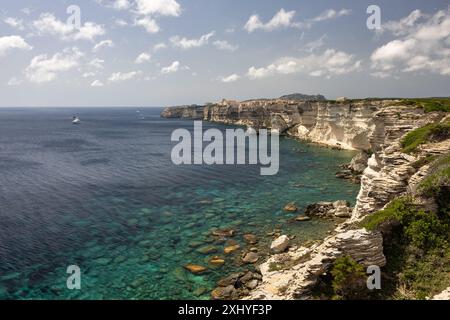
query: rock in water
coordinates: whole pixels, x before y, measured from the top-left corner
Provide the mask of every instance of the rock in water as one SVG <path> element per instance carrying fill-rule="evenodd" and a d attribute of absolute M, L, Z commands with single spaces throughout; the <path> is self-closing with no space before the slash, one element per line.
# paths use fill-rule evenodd
<path fill-rule="evenodd" d="M 311 204 L 306 207 L 305 211 L 305 215 L 310 216 L 326 217 L 331 215 L 330 212 L 334 209 L 333 204 L 332 202 L 319 202 L 317 203 Z"/>
<path fill-rule="evenodd" d="M 296 212 L 298 209 L 295 203 L 296 202 L 290 202 L 292 203 L 288 203 L 283 209 L 284 211 L 289 212 Z"/>
<path fill-rule="evenodd" d="M 289 238 L 285 235 L 283 235 L 279 237 L 272 242 L 270 248 L 274 253 L 280 253 L 284 251 L 285 251 L 289 244 Z"/>
<path fill-rule="evenodd" d="M 186 265 L 183 267 L 192 273 L 196 274 L 205 272 L 207 269 L 208 268 L 199 265 L 189 264 L 187 265 Z"/>
<path fill-rule="evenodd" d="M 246 263 L 256 263 L 258 261 L 259 257 L 260 256 L 256 253 L 254 252 L 250 252 L 246 254 L 245 255 L 242 259 L 243 262 Z"/>
<path fill-rule="evenodd" d="M 226 287 L 219 287 L 215 289 L 211 292 L 211 295 L 212 299 L 216 300 L 220 300 L 224 299 L 231 298 L 233 294 L 236 290 L 233 285 L 230 285 Z"/>
<path fill-rule="evenodd" d="M 221 237 L 233 237 L 235 233 L 234 230 L 230 229 L 226 229 L 222 230 L 218 229 L 219 230 L 214 230 L 212 233 L 213 235 Z"/>
<path fill-rule="evenodd" d="M 228 246 L 224 248 L 224 252 L 225 254 L 229 254 L 232 253 L 240 248 L 241 247 L 237 244 L 235 245 Z"/>
<path fill-rule="evenodd" d="M 302 216 L 304 215 L 300 216 L 299 216 L 294 219 L 297 221 L 307 221 L 311 220 L 311 218 L 307 216 Z"/>
<path fill-rule="evenodd" d="M 213 257 L 213 258 L 209 260 L 209 263 L 213 265 L 220 266 L 224 264 L 225 262 L 225 260 L 217 256 Z"/>
<path fill-rule="evenodd" d="M 256 244 L 258 241 L 257 237 L 255 235 L 251 234 L 245 234 L 244 237 L 244 239 L 247 243 L 252 244 Z"/>

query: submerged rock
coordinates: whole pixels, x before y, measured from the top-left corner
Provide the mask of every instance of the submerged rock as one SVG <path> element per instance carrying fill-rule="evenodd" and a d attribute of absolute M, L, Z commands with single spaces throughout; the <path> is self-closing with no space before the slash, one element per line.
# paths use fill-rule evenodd
<path fill-rule="evenodd" d="M 283 210 L 287 212 L 297 212 L 298 209 L 295 203 L 296 202 L 291 202 L 284 206 Z"/>
<path fill-rule="evenodd" d="M 187 265 L 186 265 L 183 267 L 192 273 L 196 274 L 205 272 L 207 269 L 208 268 L 199 265 L 189 264 Z"/>
<path fill-rule="evenodd" d="M 245 274 L 241 272 L 237 272 L 239 273 L 234 273 L 224 278 L 219 280 L 217 283 L 218 286 L 222 287 L 226 287 L 230 285 L 239 287 L 238 286 L 237 284 L 239 279 Z"/>
<path fill-rule="evenodd" d="M 228 246 L 224 248 L 224 253 L 226 254 L 230 254 L 234 252 L 239 249 L 240 249 L 240 245 L 237 244 L 235 245 Z"/>
<path fill-rule="evenodd" d="M 334 209 L 333 204 L 332 202 L 319 202 L 317 203 L 311 204 L 306 207 L 305 211 L 305 215 L 310 216 L 325 217 L 330 216 L 330 212 Z"/>
<path fill-rule="evenodd" d="M 258 240 L 256 236 L 252 234 L 246 234 L 243 236 L 245 241 L 250 244 L 254 244 L 258 243 Z"/>
<path fill-rule="evenodd" d="M 226 287 L 218 287 L 211 292 L 211 298 L 215 300 L 219 300 L 228 299 L 232 297 L 236 290 L 233 285 L 230 285 Z"/>
<path fill-rule="evenodd" d="M 216 266 L 220 266 L 224 264 L 225 262 L 225 260 L 217 256 L 214 257 L 209 260 L 209 263 Z"/>
<path fill-rule="evenodd" d="M 209 254 L 217 252 L 219 250 L 214 246 L 204 246 L 206 247 L 202 247 L 196 250 L 198 252 L 202 254 Z"/>
<path fill-rule="evenodd" d="M 260 256 L 256 253 L 254 252 L 250 252 L 246 254 L 245 254 L 242 260 L 245 263 L 256 263 L 258 261 L 259 257 Z"/>
<path fill-rule="evenodd" d="M 211 233 L 215 236 L 224 237 L 233 237 L 235 233 L 235 231 L 231 229 L 226 229 L 220 230 L 222 229 L 219 229 L 215 230 Z"/>
<path fill-rule="evenodd" d="M 294 219 L 297 221 L 307 221 L 311 220 L 311 218 L 307 216 L 303 215 L 299 216 Z"/>
<path fill-rule="evenodd" d="M 280 253 L 284 251 L 285 251 L 289 244 L 289 238 L 285 235 L 283 235 L 279 237 L 272 242 L 270 248 L 272 252 L 276 253 Z"/>

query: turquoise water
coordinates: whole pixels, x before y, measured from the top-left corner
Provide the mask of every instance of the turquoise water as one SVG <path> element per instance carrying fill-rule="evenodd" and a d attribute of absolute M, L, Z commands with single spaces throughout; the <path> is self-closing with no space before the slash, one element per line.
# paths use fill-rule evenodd
<path fill-rule="evenodd" d="M 160 109 L 122 109 L 0 109 L 0 277 L 0 298 L 5 299 L 207 299 L 217 280 L 234 271 L 250 267 L 241 265 L 241 254 L 250 247 L 258 247 L 263 259 L 272 238 L 266 234 L 276 230 L 295 237 L 294 243 L 323 238 L 333 226 L 332 222 L 315 219 L 305 222 L 292 221 L 299 213 L 286 213 L 281 210 L 286 203 L 295 201 L 300 208 L 317 201 L 345 199 L 354 202 L 359 186 L 333 177 L 340 164 L 350 161 L 352 152 L 327 149 L 288 139 L 280 139 L 280 170 L 277 176 L 259 176 L 259 166 L 173 166 L 170 160 L 170 133 L 176 128 L 192 128 L 192 121 L 159 119 Z M 74 264 L 82 268 L 81 290 L 67 290 L 66 285 L 66 267 Z M 226 241 L 210 235 L 217 228 L 235 229 L 235 236 Z M 182 267 L 189 263 L 205 266 L 209 269 L 201 275 L 191 274 Z M 230 256 L 222 252 L 231 240 L 242 247 Z M 257 245 L 247 245 L 242 237 L 247 232 L 256 235 L 259 241 Z M 213 255 L 226 259 L 223 266 L 216 267 L 207 263 Z M 71 126 L 70 119 L 74 113 L 84 122 L 79 126 Z M 215 127 L 225 129 L 222 125 L 204 123 L 204 129 Z"/>

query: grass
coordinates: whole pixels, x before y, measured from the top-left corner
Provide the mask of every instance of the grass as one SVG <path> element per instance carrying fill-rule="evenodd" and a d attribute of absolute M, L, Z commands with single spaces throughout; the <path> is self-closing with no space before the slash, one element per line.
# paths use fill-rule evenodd
<path fill-rule="evenodd" d="M 420 128 L 414 130 L 410 132 L 403 138 L 401 142 L 402 146 L 402 151 L 405 153 L 410 153 L 415 151 L 421 145 L 433 141 L 441 141 L 450 138 L 450 123 L 442 124 L 439 123 L 435 124 L 430 124 Z"/>

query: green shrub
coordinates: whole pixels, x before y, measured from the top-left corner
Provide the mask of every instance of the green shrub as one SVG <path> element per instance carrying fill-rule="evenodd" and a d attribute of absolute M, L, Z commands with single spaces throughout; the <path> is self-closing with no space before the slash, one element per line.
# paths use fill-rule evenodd
<path fill-rule="evenodd" d="M 366 280 L 366 275 L 363 266 L 354 261 L 350 256 L 346 256 L 336 259 L 332 268 L 331 273 L 333 277 L 332 284 L 337 299 L 358 299 L 365 298 L 367 293 Z"/>
<path fill-rule="evenodd" d="M 362 226 L 368 230 L 374 230 L 378 228 L 380 224 L 390 219 L 400 222 L 403 228 L 403 236 L 407 243 L 411 244 L 422 250 L 427 250 L 442 247 L 447 245 L 448 233 L 450 229 L 446 221 L 440 220 L 437 214 L 417 209 L 412 203 L 410 198 L 404 197 L 393 200 L 385 209 L 368 216 L 361 222 Z"/>
<path fill-rule="evenodd" d="M 402 151 L 406 153 L 410 153 L 416 150 L 419 145 L 424 144 L 431 141 L 441 141 L 450 138 L 450 123 L 445 124 L 430 124 L 420 128 L 414 130 L 410 132 L 403 138 L 401 142 L 403 150 Z"/>

